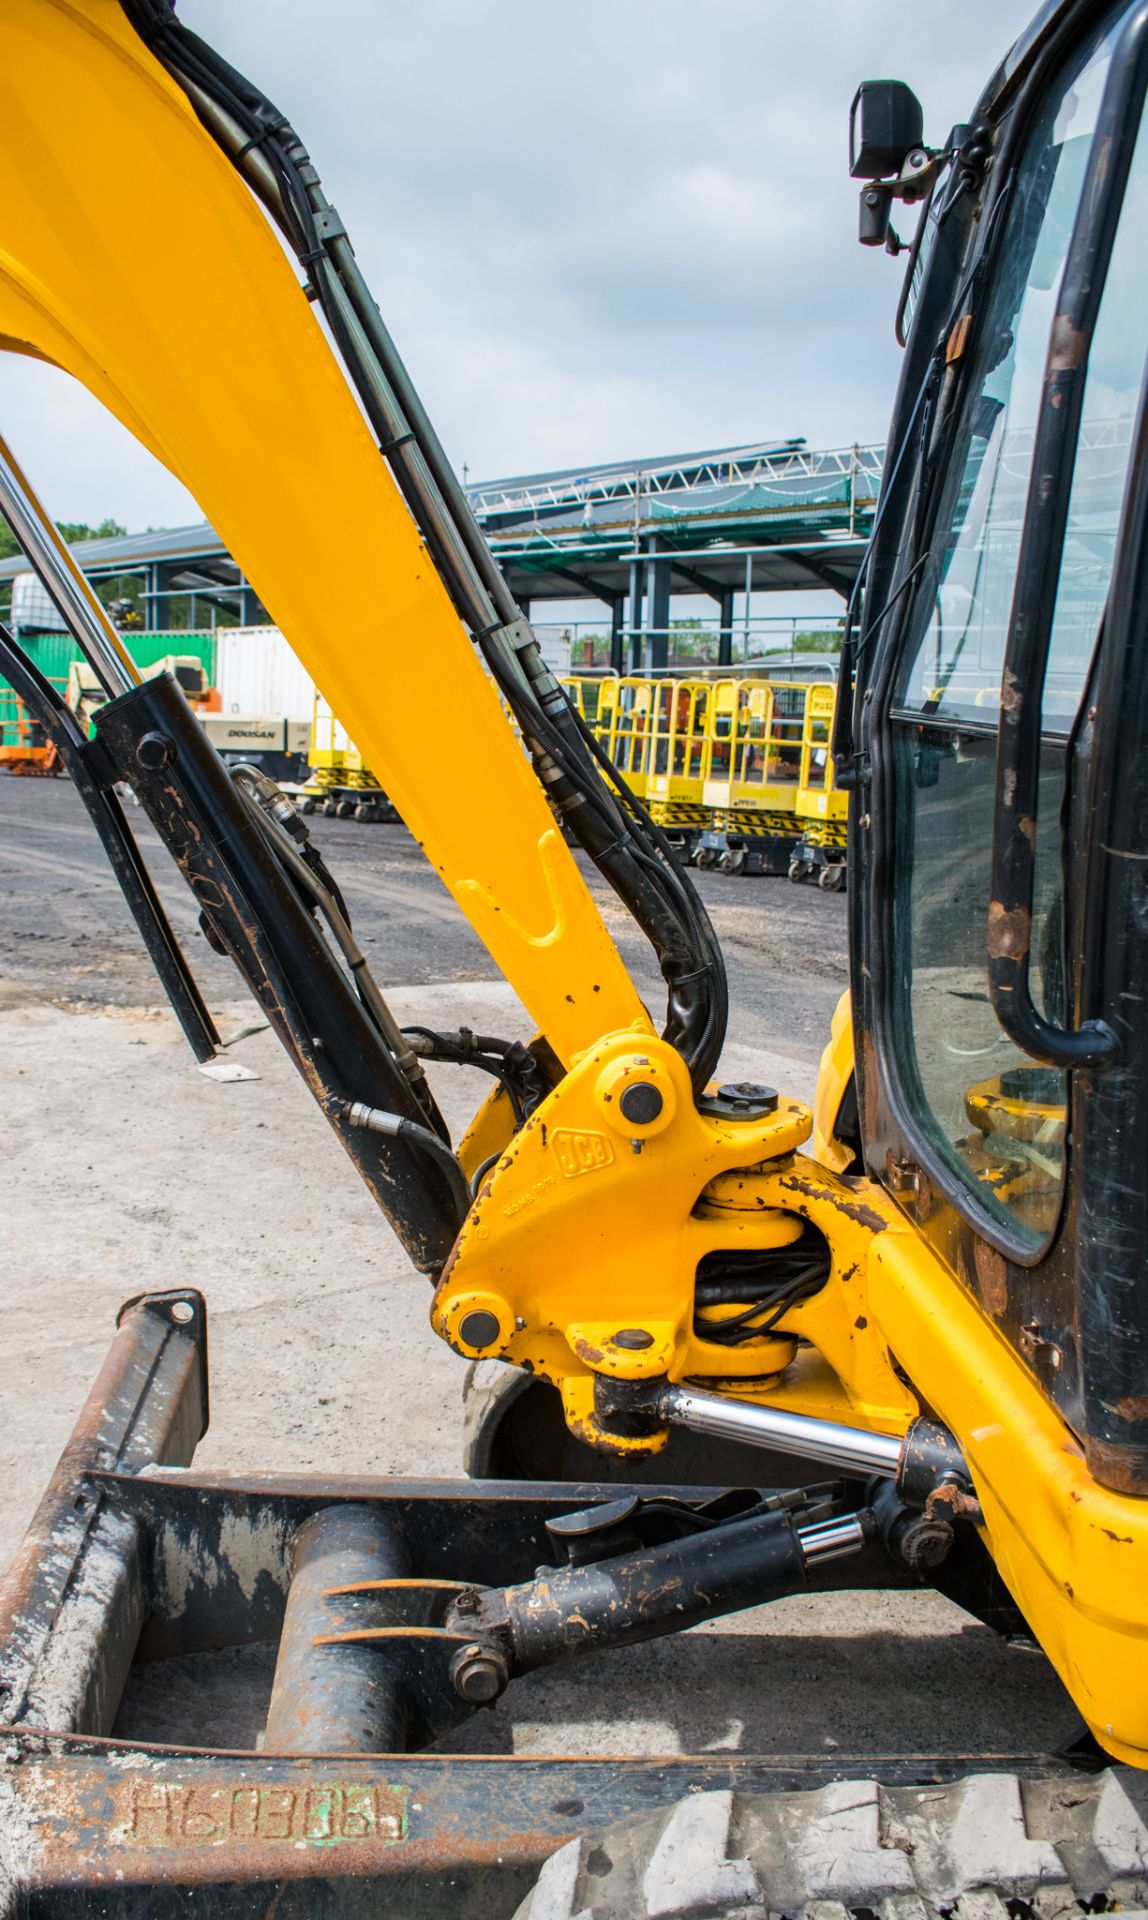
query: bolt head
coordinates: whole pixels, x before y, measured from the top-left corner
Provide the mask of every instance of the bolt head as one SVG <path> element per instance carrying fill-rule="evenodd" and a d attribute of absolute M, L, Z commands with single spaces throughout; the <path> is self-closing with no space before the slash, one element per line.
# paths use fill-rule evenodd
<path fill-rule="evenodd" d="M 661 1090 L 650 1082 L 634 1081 L 625 1087 L 619 1098 L 619 1109 L 626 1121 L 632 1125 L 649 1125 L 659 1117 L 663 1109 L 664 1102 Z"/>
<path fill-rule="evenodd" d="M 616 1347 L 631 1351 L 641 1351 L 649 1349 L 654 1343 L 654 1336 L 644 1329 L 632 1328 L 624 1328 L 614 1334 L 612 1344 Z"/>
<path fill-rule="evenodd" d="M 477 1705 L 487 1704 L 496 1698 L 506 1686 L 509 1676 L 508 1662 L 497 1648 L 474 1643 L 460 1648 L 451 1659 L 450 1678 L 455 1691 L 470 1704 Z"/>
<path fill-rule="evenodd" d="M 459 1324 L 458 1333 L 463 1343 L 474 1348 L 484 1348 L 496 1344 L 500 1333 L 500 1324 L 496 1315 L 487 1309 L 475 1309 L 465 1314 Z"/>

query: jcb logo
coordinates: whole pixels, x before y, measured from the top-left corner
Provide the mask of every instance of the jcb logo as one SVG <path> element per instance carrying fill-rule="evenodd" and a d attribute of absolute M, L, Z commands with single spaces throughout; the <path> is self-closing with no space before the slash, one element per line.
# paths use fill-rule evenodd
<path fill-rule="evenodd" d="M 614 1156 L 612 1144 L 604 1133 L 563 1129 L 551 1134 L 551 1142 L 562 1174 L 567 1178 L 574 1178 L 600 1170 L 612 1162 Z"/>

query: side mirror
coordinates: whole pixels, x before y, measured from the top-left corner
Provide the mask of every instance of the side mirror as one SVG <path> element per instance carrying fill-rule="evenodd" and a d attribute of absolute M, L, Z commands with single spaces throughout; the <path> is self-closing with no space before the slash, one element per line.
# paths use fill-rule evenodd
<path fill-rule="evenodd" d="M 918 98 L 905 83 L 893 80 L 875 80 L 861 83 L 850 107 L 850 177 L 865 180 L 875 180 L 900 174 L 907 156 L 914 150 L 922 147 L 924 126 L 923 111 Z"/>

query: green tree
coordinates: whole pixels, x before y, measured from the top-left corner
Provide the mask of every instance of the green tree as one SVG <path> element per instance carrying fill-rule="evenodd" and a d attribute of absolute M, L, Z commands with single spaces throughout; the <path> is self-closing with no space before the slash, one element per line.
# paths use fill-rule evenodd
<path fill-rule="evenodd" d="M 700 617 L 693 616 L 671 621 L 668 649 L 670 664 L 675 665 L 696 662 L 709 662 L 717 659 L 717 636 Z"/>
<path fill-rule="evenodd" d="M 843 623 L 839 623 L 835 628 L 804 631 L 795 633 L 793 647 L 795 653 L 817 653 L 836 654 L 841 652 L 843 628 Z"/>
<path fill-rule="evenodd" d="M 96 528 L 84 523 L 56 522 L 57 526 L 67 543 L 72 544 L 92 539 L 113 537 L 125 534 L 127 530 L 122 524 L 111 518 L 105 518 Z M 7 524 L 0 521 L 0 559 L 14 557 L 21 552 L 19 545 Z"/>

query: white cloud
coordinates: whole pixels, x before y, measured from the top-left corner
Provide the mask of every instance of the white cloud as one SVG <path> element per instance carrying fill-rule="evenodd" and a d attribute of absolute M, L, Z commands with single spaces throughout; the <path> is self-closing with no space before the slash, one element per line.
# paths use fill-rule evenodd
<path fill-rule="evenodd" d="M 1027 20 L 1031 0 L 936 0 L 912 13 L 888 0 L 704 0 L 583 0 L 576 10 L 532 0 L 327 0 L 320 16 L 302 0 L 182 0 L 180 16 L 265 87 L 299 126 L 352 233 L 359 256 L 452 457 L 474 477 L 801 432 L 827 445 L 882 436 L 899 364 L 891 333 L 899 267 L 855 245 L 856 192 L 845 171 L 846 117 L 856 81 L 874 74 L 901 74 L 921 93 L 932 139 L 968 113 L 989 70 Z M 111 513 L 135 527 L 196 517 L 189 498 L 61 375 L 23 363 L 0 365 L 0 422 L 59 517 L 96 519 Z"/>

